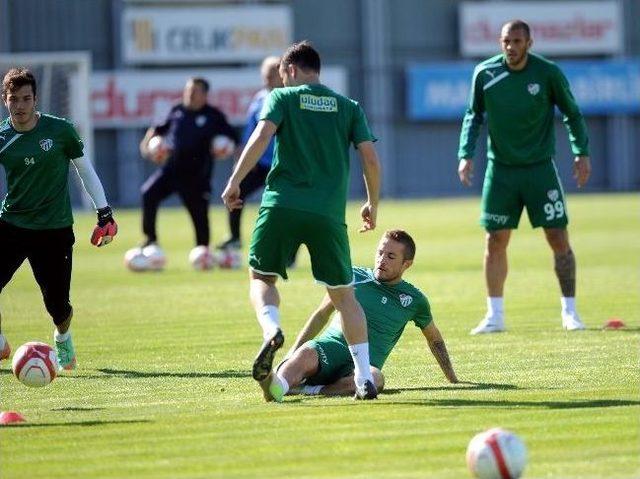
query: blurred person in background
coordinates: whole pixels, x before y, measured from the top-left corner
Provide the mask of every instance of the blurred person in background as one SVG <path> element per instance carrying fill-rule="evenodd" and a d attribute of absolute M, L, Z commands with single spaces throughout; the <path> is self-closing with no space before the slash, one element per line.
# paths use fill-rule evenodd
<path fill-rule="evenodd" d="M 208 249 L 210 241 L 210 231 L 208 211 L 211 192 L 211 180 L 214 166 L 213 159 L 223 159 L 231 155 L 238 140 L 236 131 L 228 122 L 223 112 L 208 103 L 209 83 L 205 78 L 193 77 L 188 80 L 184 88 L 182 101 L 171 109 L 163 122 L 148 129 L 140 144 L 140 153 L 160 166 L 142 186 L 142 227 L 145 238 L 142 246 L 147 247 L 153 245 L 159 248 L 156 224 L 157 213 L 161 202 L 174 193 L 178 194 L 190 215 L 195 229 L 195 244 Z M 219 151 L 216 141 L 226 139 Z"/>

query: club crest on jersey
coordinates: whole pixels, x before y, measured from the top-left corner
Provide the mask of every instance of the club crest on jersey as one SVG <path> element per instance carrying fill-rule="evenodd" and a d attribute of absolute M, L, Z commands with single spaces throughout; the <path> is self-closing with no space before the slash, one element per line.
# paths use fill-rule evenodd
<path fill-rule="evenodd" d="M 554 202 L 558 200 L 559 198 L 559 191 L 556 189 L 552 189 L 554 190 L 549 190 L 547 193 L 547 195 L 550 201 Z"/>
<path fill-rule="evenodd" d="M 402 293 L 399 296 L 400 301 L 402 306 L 406 308 L 407 307 L 412 303 L 413 298 L 409 295 Z"/>
<path fill-rule="evenodd" d="M 198 127 L 201 127 L 205 125 L 206 121 L 206 117 L 204 115 L 200 115 L 195 118 L 195 122 Z"/>
<path fill-rule="evenodd" d="M 534 96 L 538 94 L 540 91 L 540 85 L 537 83 L 529 83 L 527 87 L 529 93 Z"/>
<path fill-rule="evenodd" d="M 44 151 L 48 151 L 52 148 L 53 144 L 53 140 L 51 139 L 41 139 L 39 143 L 39 144 Z"/>

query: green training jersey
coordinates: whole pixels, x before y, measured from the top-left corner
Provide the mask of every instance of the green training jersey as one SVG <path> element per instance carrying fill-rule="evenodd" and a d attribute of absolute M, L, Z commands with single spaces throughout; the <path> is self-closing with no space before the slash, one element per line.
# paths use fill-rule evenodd
<path fill-rule="evenodd" d="M 432 321 L 432 317 L 428 300 L 422 292 L 409 283 L 403 280 L 398 284 L 390 285 L 377 281 L 372 270 L 353 266 L 355 294 L 365 313 L 367 324 L 370 358 L 371 365 L 381 369 L 392 350 L 400 338 L 407 323 L 412 320 L 418 328 L 423 329 Z M 341 332 L 339 318 L 335 317 L 330 326 L 322 335 L 337 337 L 344 341 L 343 333 Z"/>
<path fill-rule="evenodd" d="M 549 160 L 555 155 L 554 110 L 556 105 L 563 115 L 563 119 L 568 131 L 573 155 L 589 155 L 586 124 L 571 92 L 568 81 L 557 65 L 541 56 L 529 52 L 527 64 L 523 70 L 515 71 L 509 69 L 502 53 L 479 64 L 474 70 L 469 103 L 462 123 L 458 159 L 473 159 L 477 137 L 486 111 L 488 127 L 488 159 L 507 165 L 526 165 Z"/>
<path fill-rule="evenodd" d="M 266 99 L 260 116 L 260 120 L 268 120 L 277 125 L 273 163 L 266 180 L 266 185 L 262 200 L 262 207 L 277 206 L 306 211 L 328 216 L 344 223 L 349 174 L 349 144 L 357 145 L 365 141 L 375 141 L 361 107 L 355 101 L 345 97 L 320 84 L 307 84 L 299 86 L 274 89 Z"/>
<path fill-rule="evenodd" d="M 71 123 L 66 120 L 42 113 L 36 126 L 28 132 L 18 132 L 12 127 L 8 117 L 0 123 L 0 163 L 5 169 L 7 181 L 7 193 L 0 209 L 0 219 L 19 227 L 38 230 L 68 227 L 73 224 L 68 185 L 69 160 L 83 156 L 83 144 Z"/>

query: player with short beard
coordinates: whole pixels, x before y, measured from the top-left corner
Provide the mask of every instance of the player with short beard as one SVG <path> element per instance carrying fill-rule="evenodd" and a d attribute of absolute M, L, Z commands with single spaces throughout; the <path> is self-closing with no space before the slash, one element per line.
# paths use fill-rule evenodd
<path fill-rule="evenodd" d="M 484 267 L 487 290 L 487 314 L 471 334 L 499 332 L 505 330 L 504 319 L 503 292 L 507 274 L 507 249 L 512 229 L 517 228 L 523 207 L 526 208 L 532 227 L 542 227 L 554 255 L 555 270 L 561 289 L 561 316 L 563 328 L 570 331 L 585 329 L 575 306 L 576 265 L 567 230 L 568 221 L 564 193 L 553 158 L 555 153 L 554 118 L 556 105 L 563 114 L 574 156 L 573 170 L 579 188 L 588 182 L 591 170 L 586 125 L 569 87 L 569 83 L 558 66 L 546 59 L 529 51 L 533 43 L 528 25 L 520 20 L 512 20 L 502 27 L 500 40 L 502 53 L 480 63 L 474 70 L 469 106 L 464 117 L 460 136 L 458 173 L 462 184 L 470 185 L 473 174 L 472 160 L 480 127 L 486 113 L 488 126 L 488 163 L 483 187 L 481 223 L 487 231 Z"/>
<path fill-rule="evenodd" d="M 106 199 L 102 185 L 90 161 L 83 157 L 83 143 L 69 121 L 37 111 L 36 81 L 29 69 L 13 68 L 4 76 L 2 87 L 2 96 L 10 116 L 0 123 L 0 162 L 6 170 L 8 191 L 0 210 L 0 292 L 11 279 L 24 260 L 28 259 L 41 290 L 46 308 L 55 325 L 54 338 L 60 369 L 76 368 L 76 355 L 69 329 L 73 313 L 69 298 L 73 246 L 75 239 L 72 227 L 73 221 L 68 185 L 69 162 L 74 165 L 85 189 L 90 196 L 97 211 L 98 220 L 91 237 L 91 243 L 99 247 L 108 244 L 117 233 L 117 227 Z M 0 330 L 0 359 L 8 358 L 10 353 L 9 345 Z"/>
<path fill-rule="evenodd" d="M 422 332 L 431 351 L 446 377 L 452 383 L 458 382 L 443 339 L 433 320 L 429 303 L 425 295 L 402 277 L 406 270 L 412 266 L 415 255 L 415 243 L 409 234 L 402 230 L 386 231 L 377 247 L 374 269 L 354 267 L 355 294 L 366 315 L 370 350 L 370 365 L 378 392 L 382 391 L 384 384 L 383 365 L 409 322 L 413 322 Z M 299 335 L 288 356 L 275 373 L 271 373 L 261 384 L 266 401 L 283 401 L 282 390 L 279 386 L 283 379 L 291 387 L 290 391 L 313 395 L 318 394 L 329 396 L 354 394 L 353 377 L 354 364 L 349 354 L 348 346 L 341 329 L 338 313 L 329 327 L 321 335 L 317 336 L 324 327 L 335 310 L 329 297 L 325 296 L 320 306 L 316 309 Z M 274 380 L 276 376 L 282 378 L 278 381 Z"/>

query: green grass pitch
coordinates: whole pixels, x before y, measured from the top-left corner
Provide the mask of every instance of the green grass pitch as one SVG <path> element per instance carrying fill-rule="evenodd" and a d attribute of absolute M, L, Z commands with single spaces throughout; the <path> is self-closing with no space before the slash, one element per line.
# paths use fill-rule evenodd
<path fill-rule="evenodd" d="M 194 234 L 184 209 L 163 209 L 159 215 L 160 237 L 169 259 L 164 273 L 135 274 L 124 270 L 122 254 L 140 240 L 139 211 L 116 211 L 121 230 L 114 244 L 99 250 L 88 245 L 94 215 L 77 213 L 72 295 L 75 313 L 73 329 L 80 369 L 40 389 L 28 389 L 14 378 L 6 361 L 0 365 L 0 410 L 19 410 L 29 421 L 22 426 L 0 427 L 0 476 L 4 478 L 344 478 L 469 478 L 464 459 L 467 443 L 475 433 L 495 425 L 511 429 L 524 439 L 530 455 L 524 478 L 640 478 L 639 269 L 640 232 L 638 195 L 573 195 L 569 197 L 570 233 L 578 264 L 578 306 L 588 331 L 567 334 L 560 327 L 558 286 L 552 268 L 552 256 L 540 230 L 531 230 L 525 215 L 512 238 L 506 296 L 508 333 L 474 338 L 467 333 L 484 314 L 485 296 L 482 270 L 483 232 L 477 225 L 479 199 L 382 202 L 377 231 L 357 234 L 359 203 L 349 204 L 348 219 L 354 263 L 369 266 L 381 231 L 397 226 L 407 230 L 417 239 L 417 259 L 405 277 L 427 293 L 459 377 L 465 384 L 448 385 L 418 330 L 410 325 L 386 365 L 387 389 L 376 402 L 357 403 L 349 398 L 289 397 L 284 404 L 265 404 L 248 371 L 262 336 L 249 304 L 247 271 L 192 272 L 187 261 Z M 52 341 L 52 329 L 29 267 L 25 263 L 1 295 L 3 330 L 14 349 L 28 340 Z M 324 293 L 312 282 L 306 251 L 288 283 L 280 283 L 283 322 L 288 345 Z M 224 210 L 212 207 L 213 242 L 224 239 L 227 230 Z M 625 319 L 627 330 L 602 332 L 601 327 L 610 316 Z M 257 209 L 250 207 L 242 220 L 246 241 Z"/>

